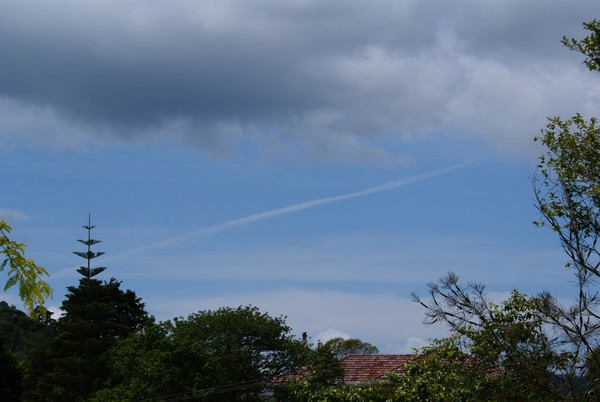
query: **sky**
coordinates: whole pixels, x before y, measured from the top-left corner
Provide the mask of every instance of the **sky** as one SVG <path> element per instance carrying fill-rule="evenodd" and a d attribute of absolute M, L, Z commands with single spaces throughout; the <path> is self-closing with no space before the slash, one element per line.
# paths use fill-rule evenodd
<path fill-rule="evenodd" d="M 13 228 L 13 239 L 28 244 L 27 254 L 48 271 L 54 297 L 47 304 L 57 312 L 69 286 L 78 285 L 77 267 L 85 262 L 71 252 L 83 250 L 84 228 L 91 213 L 96 250 L 107 253 L 93 261 L 108 268 L 99 279 L 116 278 L 142 298 L 149 313 L 160 321 L 225 306 L 253 305 L 274 316 L 285 315 L 295 337 L 306 331 L 314 342 L 336 336 L 360 338 L 387 353 L 404 353 L 448 332 L 442 325 L 423 326 L 424 309 L 411 301 L 411 291 L 426 297 L 428 284 L 452 270 L 463 280 L 485 283 L 493 299 L 500 300 L 515 288 L 532 295 L 546 289 L 568 302 L 576 293 L 556 236 L 531 224 L 538 216 L 533 203 L 532 179 L 542 149 L 534 140 L 550 116 L 594 115 L 600 105 L 600 78 L 585 68 L 582 56 L 561 46 L 561 37 L 585 37 L 582 23 L 600 17 L 598 0 L 458 0 L 450 2 L 427 0 L 209 0 L 199 1 L 0 0 L 0 170 L 0 213 Z M 15 290 L 0 294 L 0 298 L 19 306 Z"/>

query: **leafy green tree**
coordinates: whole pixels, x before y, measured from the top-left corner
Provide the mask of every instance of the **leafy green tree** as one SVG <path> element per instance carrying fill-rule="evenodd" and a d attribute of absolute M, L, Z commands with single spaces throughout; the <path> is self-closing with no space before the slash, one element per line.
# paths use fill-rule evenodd
<path fill-rule="evenodd" d="M 205 351 L 197 348 L 189 348 L 174 339 L 172 322 L 167 321 L 159 324 L 150 323 L 141 331 L 118 343 L 111 353 L 109 365 L 110 371 L 108 386 L 91 396 L 90 401 L 134 401 L 155 398 L 165 398 L 178 395 L 193 395 L 195 381 L 199 380 L 196 376 L 200 373 L 204 373 L 204 366 L 206 359 Z"/>
<path fill-rule="evenodd" d="M 600 71 L 600 21 L 594 20 L 590 22 L 583 23 L 584 29 L 590 31 L 590 35 L 580 40 L 571 38 L 563 37 L 562 43 L 572 50 L 580 53 L 586 57 L 584 62 L 590 71 Z"/>
<path fill-rule="evenodd" d="M 454 339 L 450 342 L 442 342 L 442 360 L 434 360 L 435 364 L 443 364 L 448 352 L 453 357 L 448 360 L 450 371 L 455 371 L 454 360 L 472 359 L 473 365 L 458 364 L 469 371 L 463 375 L 472 375 L 471 369 L 475 368 L 481 371 L 477 380 L 472 381 L 475 385 L 487 378 L 486 391 L 493 385 L 495 394 L 501 400 L 507 399 L 534 400 L 552 400 L 559 396 L 557 388 L 551 383 L 554 373 L 565 366 L 570 355 L 559 352 L 557 341 L 548 331 L 546 317 L 541 307 L 545 301 L 540 297 L 528 297 L 514 290 L 509 298 L 498 305 L 490 301 L 483 285 L 475 283 L 462 285 L 455 274 L 450 273 L 437 282 L 428 284 L 430 300 L 424 300 L 413 293 L 413 298 L 426 309 L 426 323 L 442 322 L 448 325 Z M 416 381 L 431 381 L 429 389 L 435 389 L 436 376 L 421 378 L 417 376 Z M 464 390 L 474 392 L 473 401 L 478 399 L 478 387 Z M 425 370 L 417 371 L 427 373 L 429 368 L 425 366 Z M 426 357 L 432 349 L 425 349 Z"/>
<path fill-rule="evenodd" d="M 210 359 L 205 363 L 210 373 L 207 377 L 213 377 L 212 383 L 197 390 L 212 396 L 214 400 L 258 400 L 270 379 L 288 372 L 297 366 L 301 344 L 289 335 L 291 329 L 286 325 L 283 317 L 271 317 L 265 313 L 261 313 L 256 307 L 239 307 L 235 309 L 223 308 L 213 311 L 205 311 L 190 315 L 186 321 L 175 321 L 175 330 L 182 340 L 192 346 L 199 347 L 209 352 Z"/>
<path fill-rule="evenodd" d="M 461 337 L 456 334 L 447 338 L 435 341 L 433 345 L 424 347 L 405 367 L 405 374 L 400 377 L 396 377 L 392 401 L 429 401 L 433 402 L 450 401 L 482 401 L 492 399 L 499 391 L 497 373 L 486 363 L 473 358 Z M 496 400 L 504 400 L 500 398 Z"/>
<path fill-rule="evenodd" d="M 87 240 L 78 240 L 87 246 L 87 251 L 75 253 L 87 260 L 87 264 L 77 270 L 82 276 L 77 287 L 70 285 L 61 309 L 66 313 L 56 322 L 56 335 L 53 345 L 52 370 L 41 379 L 39 386 L 49 400 L 66 401 L 86 400 L 92 393 L 104 387 L 109 375 L 108 364 L 111 349 L 119 341 L 125 339 L 128 335 L 141 329 L 148 320 L 144 305 L 132 290 L 123 291 L 120 287 L 121 283 L 112 277 L 107 283 L 94 278 L 104 271 L 104 267 L 91 268 L 91 260 L 103 254 L 99 252 L 91 252 L 91 246 L 100 242 L 91 238 L 92 224 L 84 226 L 88 234 Z"/>
<path fill-rule="evenodd" d="M 100 391 L 94 395 L 93 401 L 129 401 L 151 398 L 166 400 L 177 397 L 187 400 L 218 401 L 254 401 L 263 400 L 268 385 L 273 379 L 296 368 L 302 360 L 304 344 L 290 335 L 290 329 L 285 323 L 284 317 L 272 317 L 253 306 L 234 308 L 223 308 L 213 311 L 201 311 L 191 315 L 186 319 L 181 318 L 151 326 L 119 343 L 112 353 L 111 365 L 113 372 L 111 379 L 111 387 Z"/>
<path fill-rule="evenodd" d="M 546 127 L 536 139 L 545 147 L 545 153 L 541 156 L 534 182 L 536 205 L 541 218 L 536 224 L 550 228 L 557 234 L 563 249 L 568 258 L 566 265 L 576 277 L 577 295 L 576 302 L 569 306 L 563 306 L 547 293 L 542 306 L 549 323 L 561 334 L 562 348 L 571 352 L 572 358 L 566 374 L 567 378 L 577 379 L 591 360 L 600 358 L 594 351 L 600 344 L 600 301 L 596 287 L 597 281 L 600 276 L 600 251 L 597 244 L 600 239 L 600 129 L 595 118 L 586 119 L 579 114 L 570 118 L 550 117 Z M 582 40 L 563 38 L 563 44 L 587 57 L 584 62 L 590 71 L 600 71 L 600 22 L 595 20 L 583 25 L 591 34 Z"/>
<path fill-rule="evenodd" d="M 277 397 L 281 400 L 304 401 L 330 400 L 335 401 L 346 396 L 346 389 L 341 390 L 340 386 L 342 385 L 344 373 L 343 367 L 331 348 L 319 342 L 315 348 L 311 348 L 310 345 L 305 345 L 304 352 L 303 364 L 301 368 L 297 368 L 294 373 L 284 381 L 288 384 L 283 388 L 278 388 Z"/>
<path fill-rule="evenodd" d="M 337 402 L 361 402 L 365 401 L 374 402 L 392 402 L 390 389 L 389 384 L 382 384 L 384 383 L 367 386 L 361 386 L 339 385 L 315 388 L 305 386 L 294 386 L 290 395 L 278 400 L 298 402 L 318 401 Z M 401 399 L 404 401 L 410 399 Z"/>
<path fill-rule="evenodd" d="M 339 337 L 337 337 L 325 342 L 324 346 L 330 349 L 336 358 L 340 359 L 348 355 L 355 354 L 367 354 L 365 355 L 376 354 L 379 352 L 377 347 L 371 344 L 355 338 L 346 339 Z"/>
<path fill-rule="evenodd" d="M 307 373 L 306 381 L 309 386 L 318 388 L 341 383 L 341 378 L 343 377 L 344 371 L 333 350 L 327 346 L 319 343 L 315 349 L 310 352 L 308 356 Z"/>
<path fill-rule="evenodd" d="M 4 292 L 18 284 L 18 293 L 27 310 L 33 318 L 36 314 L 35 310 L 36 306 L 41 306 L 42 311 L 46 312 L 43 306 L 46 299 L 52 296 L 52 288 L 40 277 L 48 276 L 48 272 L 43 268 L 35 264 L 33 260 L 24 256 L 26 245 L 9 239 L 9 235 L 12 229 L 3 218 L 0 221 L 0 253 L 5 257 L 0 264 L 0 272 L 4 270 L 8 267 L 7 273 L 8 279 L 4 287 Z"/>

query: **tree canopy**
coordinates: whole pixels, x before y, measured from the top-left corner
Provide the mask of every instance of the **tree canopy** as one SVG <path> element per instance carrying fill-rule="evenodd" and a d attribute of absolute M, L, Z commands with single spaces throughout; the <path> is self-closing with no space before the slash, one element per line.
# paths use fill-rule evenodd
<path fill-rule="evenodd" d="M 96 401 L 123 401 L 156 398 L 167 400 L 176 396 L 184 397 L 188 400 L 219 401 L 261 401 L 268 384 L 274 378 L 295 369 L 302 360 L 304 344 L 290 335 L 290 329 L 285 323 L 284 317 L 272 317 L 255 307 L 248 306 L 235 308 L 224 307 L 214 311 L 202 311 L 189 315 L 187 319 L 179 318 L 147 327 L 144 331 L 136 333 L 118 344 L 112 353 L 111 365 L 113 372 L 111 379 L 112 386 L 98 392 L 94 397 Z"/>
<path fill-rule="evenodd" d="M 333 352 L 334 356 L 338 359 L 351 354 L 376 354 L 379 352 L 377 347 L 369 343 L 356 338 L 345 339 L 340 337 L 336 337 L 325 342 L 324 346 L 328 348 Z"/>

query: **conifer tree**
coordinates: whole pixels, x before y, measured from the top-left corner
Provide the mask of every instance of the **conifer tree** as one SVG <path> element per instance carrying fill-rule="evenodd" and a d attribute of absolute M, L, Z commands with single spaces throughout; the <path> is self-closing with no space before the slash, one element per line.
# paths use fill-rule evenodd
<path fill-rule="evenodd" d="M 80 251 L 74 251 L 73 253 L 87 260 L 87 266 L 81 266 L 76 271 L 85 277 L 85 278 L 90 279 L 95 276 L 106 270 L 106 267 L 101 267 L 91 268 L 91 260 L 106 253 L 103 252 L 92 252 L 91 247 L 96 244 L 100 243 L 100 240 L 96 240 L 91 238 L 91 230 L 96 227 L 91 225 L 91 213 L 88 217 L 88 225 L 84 225 L 83 228 L 87 230 L 87 240 L 83 240 L 79 239 L 78 241 L 83 244 L 87 246 L 87 251 L 82 252 Z"/>
<path fill-rule="evenodd" d="M 108 353 L 115 344 L 143 326 L 149 318 L 143 304 L 133 291 L 120 289 L 121 282 L 112 277 L 107 283 L 95 278 L 105 271 L 106 267 L 91 267 L 91 261 L 105 253 L 92 251 L 92 247 L 101 241 L 91 238 L 92 227 L 90 218 L 87 225 L 82 227 L 87 230 L 87 240 L 77 240 L 88 248 L 84 252 L 73 252 L 88 262 L 76 270 L 81 276 L 78 286 L 69 286 L 67 295 L 61 306 L 65 314 L 58 321 L 54 349 L 53 370 L 44 380 L 49 400 L 68 401 L 86 400 L 89 395 L 103 387 L 108 377 Z"/>

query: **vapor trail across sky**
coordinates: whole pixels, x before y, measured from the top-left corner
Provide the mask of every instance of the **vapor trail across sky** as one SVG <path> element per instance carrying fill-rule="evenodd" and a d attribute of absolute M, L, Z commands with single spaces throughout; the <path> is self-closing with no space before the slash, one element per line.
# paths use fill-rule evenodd
<path fill-rule="evenodd" d="M 147 250 L 159 248 L 179 241 L 197 237 L 202 237 L 226 230 L 231 228 L 248 224 L 272 218 L 286 214 L 329 204 L 366 196 L 373 194 L 400 188 L 437 176 L 449 173 L 461 168 L 474 162 L 469 161 L 434 170 L 429 172 L 412 176 L 389 182 L 376 186 L 353 192 L 340 195 L 320 198 L 290 205 L 283 207 L 257 213 L 224 222 L 223 223 L 207 227 L 169 238 L 144 246 L 115 255 L 107 260 L 114 261 L 126 256 Z"/>

